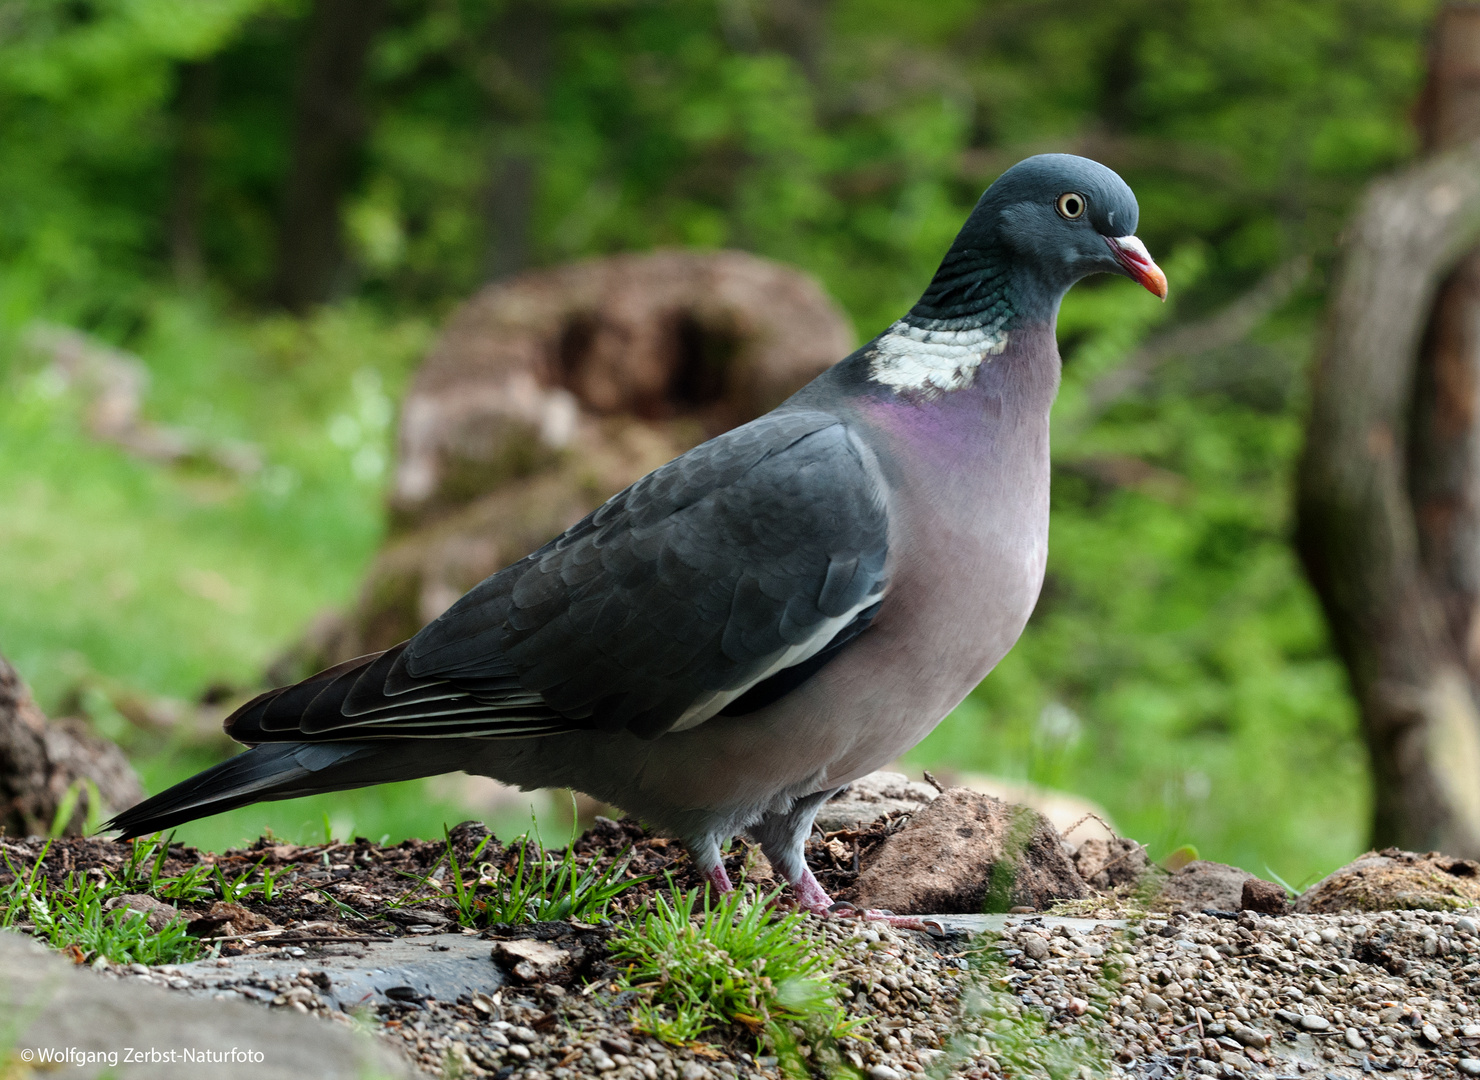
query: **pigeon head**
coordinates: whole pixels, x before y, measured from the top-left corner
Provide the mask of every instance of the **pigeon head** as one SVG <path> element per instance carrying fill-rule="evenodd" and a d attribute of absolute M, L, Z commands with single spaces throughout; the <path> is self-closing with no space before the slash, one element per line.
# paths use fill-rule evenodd
<path fill-rule="evenodd" d="M 1144 245 L 1134 234 L 1138 221 L 1138 204 L 1130 188 L 1116 173 L 1095 161 L 1070 155 L 1055 154 L 1032 157 L 1011 168 L 986 192 L 961 235 L 977 231 L 979 215 L 987 219 L 979 224 L 994 229 L 999 242 L 1013 251 L 1021 270 L 1028 270 L 1061 295 L 1074 282 L 1090 273 L 1105 272 L 1127 275 L 1164 300 L 1167 289 L 1165 276 L 1152 260 Z"/>
<path fill-rule="evenodd" d="M 1090 274 L 1105 272 L 1130 277 L 1164 300 L 1167 292 L 1166 278 L 1135 234 L 1139 209 L 1132 190 L 1114 171 L 1092 160 L 1068 154 L 1045 154 L 1026 159 L 1004 172 L 984 193 L 947 254 L 929 289 L 910 314 L 909 323 L 934 326 L 992 323 L 1005 329 L 1018 320 L 1050 320 L 1064 294 L 1073 283 Z"/>
<path fill-rule="evenodd" d="M 1166 278 L 1135 234 L 1139 210 L 1133 192 L 1117 174 L 1099 163 L 1074 155 L 1048 154 L 1029 158 L 1004 172 L 983 195 L 947 253 L 925 293 L 911 310 L 862 350 L 871 381 L 918 400 L 929 400 L 972 384 L 982 363 L 1010 348 L 1020 326 L 1052 327 L 1063 295 L 1079 278 L 1104 271 L 1130 277 L 1164 300 L 1167 292 Z"/>

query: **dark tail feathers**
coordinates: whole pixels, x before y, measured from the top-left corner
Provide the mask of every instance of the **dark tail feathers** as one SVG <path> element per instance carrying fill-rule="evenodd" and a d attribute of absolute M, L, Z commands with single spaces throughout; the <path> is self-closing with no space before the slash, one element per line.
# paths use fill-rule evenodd
<path fill-rule="evenodd" d="M 257 746 L 196 775 L 118 814 L 101 828 L 118 831 L 120 840 L 145 835 L 197 819 L 261 801 L 286 799 L 456 771 L 469 760 L 466 740 L 386 740 L 322 743 L 276 743 Z"/>

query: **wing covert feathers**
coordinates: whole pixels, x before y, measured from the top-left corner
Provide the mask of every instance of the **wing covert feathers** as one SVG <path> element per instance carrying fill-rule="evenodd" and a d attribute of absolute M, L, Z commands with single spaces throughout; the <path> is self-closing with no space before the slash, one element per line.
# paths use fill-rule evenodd
<path fill-rule="evenodd" d="M 702 445 L 641 479 L 541 549 L 482 582 L 408 642 L 338 665 L 295 685 L 259 696 L 227 720 L 227 733 L 247 743 L 456 737 L 508 738 L 583 729 L 628 730 L 646 738 L 701 722 L 737 700 L 748 704 L 790 691 L 868 625 L 887 586 L 887 523 L 882 484 L 871 458 L 837 417 L 813 409 L 777 411 Z M 764 682 L 767 694 L 744 696 Z"/>

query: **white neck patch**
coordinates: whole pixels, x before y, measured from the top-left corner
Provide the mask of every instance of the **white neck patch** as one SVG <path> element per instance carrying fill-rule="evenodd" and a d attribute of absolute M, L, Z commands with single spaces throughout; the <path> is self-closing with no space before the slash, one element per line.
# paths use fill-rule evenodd
<path fill-rule="evenodd" d="M 895 323 L 874 343 L 869 353 L 871 378 L 898 391 L 909 391 L 931 398 L 969 386 L 974 381 L 978 367 L 990 357 L 1003 353 L 1009 341 L 1008 331 L 992 326 L 954 330 L 944 329 L 926 330 L 901 321 Z"/>

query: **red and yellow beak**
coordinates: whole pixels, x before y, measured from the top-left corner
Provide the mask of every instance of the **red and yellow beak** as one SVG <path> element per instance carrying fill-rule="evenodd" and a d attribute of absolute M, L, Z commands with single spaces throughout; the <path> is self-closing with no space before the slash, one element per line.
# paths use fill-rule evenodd
<path fill-rule="evenodd" d="M 1144 244 L 1134 235 L 1115 238 L 1105 237 L 1115 259 L 1131 278 L 1162 300 L 1166 299 L 1168 292 L 1167 277 L 1152 259 Z"/>

